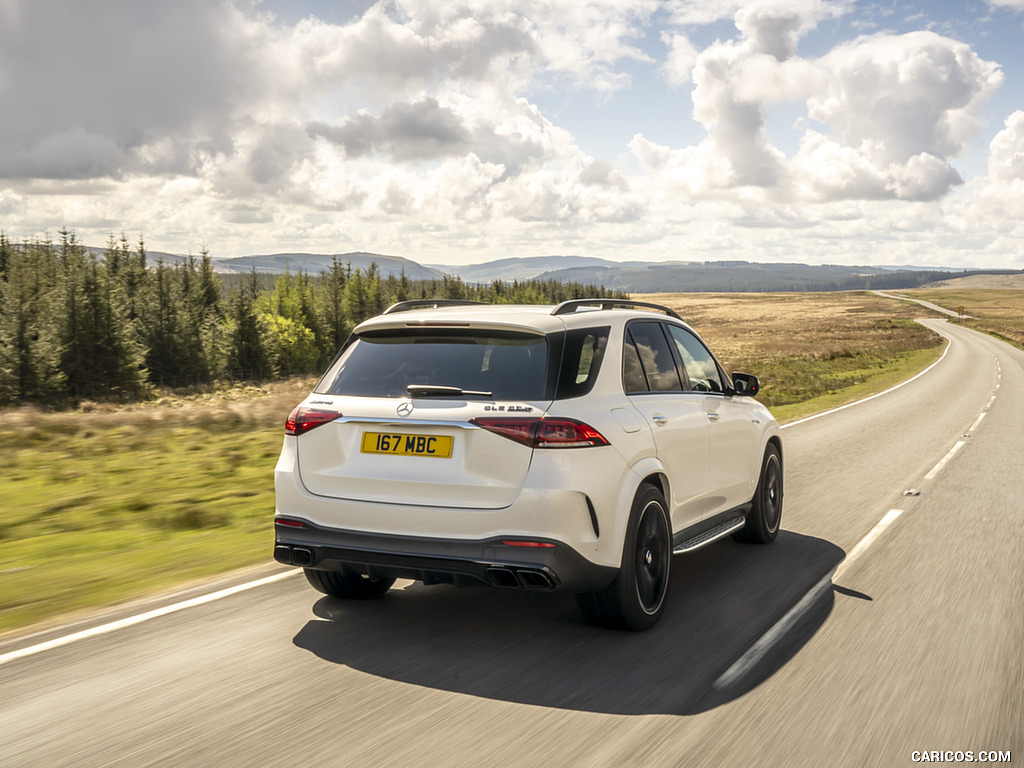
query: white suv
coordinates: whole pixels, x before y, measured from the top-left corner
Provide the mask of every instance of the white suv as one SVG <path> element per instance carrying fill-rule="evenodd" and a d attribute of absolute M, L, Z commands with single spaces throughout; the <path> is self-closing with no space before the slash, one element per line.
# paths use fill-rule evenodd
<path fill-rule="evenodd" d="M 754 397 L 760 385 L 754 376 L 735 372 L 730 379 L 697 334 L 669 308 L 634 301 L 601 299 L 568 301 L 556 306 L 515 306 L 436 301 L 403 302 L 358 325 L 312 394 L 290 414 L 276 474 L 275 560 L 303 568 L 313 588 L 343 598 L 378 598 L 399 578 L 450 584 L 481 583 L 500 588 L 573 591 L 583 615 L 593 623 L 642 631 L 654 625 L 665 610 L 673 555 L 691 551 L 730 534 L 741 540 L 768 543 L 778 533 L 783 501 L 782 443 L 776 420 Z"/>

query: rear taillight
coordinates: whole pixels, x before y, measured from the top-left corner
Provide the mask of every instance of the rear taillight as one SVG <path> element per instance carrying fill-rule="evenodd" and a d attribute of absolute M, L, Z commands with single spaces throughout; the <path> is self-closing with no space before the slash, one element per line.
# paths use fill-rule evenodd
<path fill-rule="evenodd" d="M 574 448 L 600 446 L 609 444 L 600 432 L 585 423 L 573 419 L 545 417 L 535 418 L 502 418 L 486 417 L 470 419 L 472 423 L 482 428 L 533 448 Z"/>
<path fill-rule="evenodd" d="M 286 434 L 296 436 L 301 435 L 319 426 L 333 421 L 342 415 L 339 411 L 312 408 L 298 405 L 289 415 L 286 421 Z"/>

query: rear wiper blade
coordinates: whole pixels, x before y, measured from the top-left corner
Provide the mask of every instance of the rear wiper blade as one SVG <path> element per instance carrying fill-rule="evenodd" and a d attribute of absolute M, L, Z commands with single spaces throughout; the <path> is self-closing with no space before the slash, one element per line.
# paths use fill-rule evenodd
<path fill-rule="evenodd" d="M 437 396 L 460 397 L 468 396 L 489 397 L 493 397 L 492 392 L 486 391 L 464 390 L 458 387 L 439 385 L 431 385 L 411 384 L 406 387 L 409 395 L 415 397 Z"/>

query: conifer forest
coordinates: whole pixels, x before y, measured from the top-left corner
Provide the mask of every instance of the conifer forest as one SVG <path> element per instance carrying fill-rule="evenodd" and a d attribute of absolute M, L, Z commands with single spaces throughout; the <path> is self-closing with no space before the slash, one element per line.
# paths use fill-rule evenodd
<path fill-rule="evenodd" d="M 207 249 L 178 263 L 149 262 L 142 238 L 135 245 L 111 235 L 103 252 L 85 247 L 71 230 L 61 229 L 56 240 L 50 238 L 14 243 L 0 232 L 0 405 L 70 406 L 84 400 L 131 401 L 143 398 L 157 387 L 181 388 L 225 381 L 261 381 L 323 371 L 358 322 L 379 313 L 394 302 L 412 299 L 466 299 L 490 303 L 545 304 L 576 298 L 625 296 L 597 286 L 553 281 L 522 281 L 469 284 L 454 276 L 436 280 L 409 280 L 404 274 L 383 276 L 375 265 L 360 270 L 336 259 L 321 273 L 218 275 Z"/>

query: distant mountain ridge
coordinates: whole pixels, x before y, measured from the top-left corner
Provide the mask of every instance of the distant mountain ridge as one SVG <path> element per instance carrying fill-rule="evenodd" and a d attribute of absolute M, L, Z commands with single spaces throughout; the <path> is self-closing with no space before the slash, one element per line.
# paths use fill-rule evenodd
<path fill-rule="evenodd" d="M 294 273 L 300 270 L 308 274 L 314 274 L 329 269 L 334 259 L 344 265 L 350 264 L 353 269 L 365 270 L 375 263 L 383 276 L 404 274 L 411 280 L 441 279 L 444 273 L 403 257 L 361 252 L 337 254 L 282 253 L 266 255 L 258 255 L 212 260 L 216 271 L 223 273 L 244 273 L 254 269 L 258 272 L 278 274 L 288 271 Z"/>
<path fill-rule="evenodd" d="M 532 279 L 545 272 L 576 268 L 599 267 L 613 268 L 643 264 L 643 262 L 616 262 L 597 257 L 554 255 L 539 257 L 514 257 L 468 265 L 444 265 L 432 264 L 428 266 L 448 274 L 456 274 L 465 282 L 490 282 L 494 280 L 510 281 Z"/>
<path fill-rule="evenodd" d="M 341 265 L 351 265 L 352 269 L 365 270 L 375 263 L 383 277 L 393 274 L 397 277 L 404 271 L 408 278 L 414 280 L 442 279 L 445 273 L 403 257 L 363 252 L 354 252 L 335 254 L 317 254 L 297 252 L 283 253 L 226 258 L 212 257 L 211 261 L 215 272 L 222 274 L 232 274 L 247 273 L 254 269 L 258 273 L 281 274 L 287 270 L 293 273 L 301 272 L 314 275 L 330 268 L 335 257 Z M 173 264 L 187 261 L 188 256 L 164 252 L 147 250 L 147 263 L 152 266 L 158 263 Z M 101 256 L 107 249 L 88 245 L 86 251 Z"/>
<path fill-rule="evenodd" d="M 956 271 L 935 268 L 828 265 L 810 265 L 795 263 L 755 263 L 743 261 L 700 262 L 658 262 L 610 268 L 596 267 L 580 267 L 542 273 L 537 279 L 600 284 L 608 289 L 634 293 L 669 292 L 794 292 L 839 290 L 912 288 L 935 281 L 971 274 L 1018 274 L 1013 270 L 988 270 Z"/>
<path fill-rule="evenodd" d="M 597 285 L 628 293 L 673 292 L 721 292 L 806 291 L 907 288 L 974 274 L 1003 275 L 1024 274 L 1024 270 L 965 270 L 945 267 L 885 266 L 808 265 L 797 263 L 760 263 L 737 260 L 712 262 L 696 261 L 612 261 L 604 258 L 573 255 L 557 255 L 534 257 L 512 257 L 468 265 L 422 264 L 404 257 L 362 252 L 327 254 L 289 252 L 283 253 L 212 259 L 215 271 L 224 274 L 237 274 L 252 271 L 269 274 L 282 274 L 285 270 L 315 275 L 329 268 L 333 260 L 363 271 L 375 263 L 382 277 L 404 273 L 411 280 L 440 280 L 447 276 L 456 277 L 468 283 L 512 282 L 536 279 Z M 189 257 L 150 250 L 147 254 L 149 264 L 182 262 Z M 90 247 L 89 252 L 101 254 L 105 249 Z"/>

